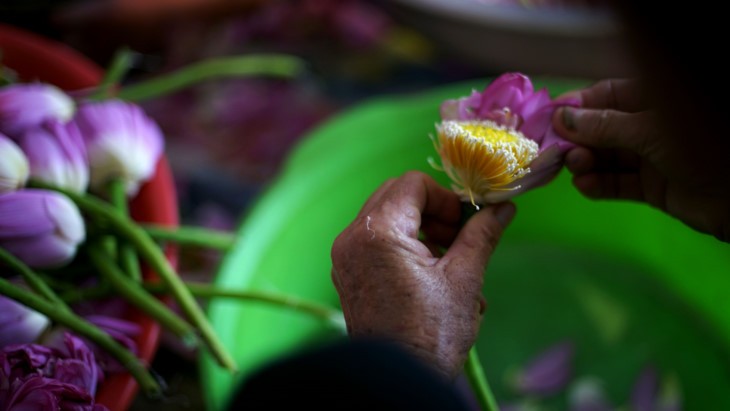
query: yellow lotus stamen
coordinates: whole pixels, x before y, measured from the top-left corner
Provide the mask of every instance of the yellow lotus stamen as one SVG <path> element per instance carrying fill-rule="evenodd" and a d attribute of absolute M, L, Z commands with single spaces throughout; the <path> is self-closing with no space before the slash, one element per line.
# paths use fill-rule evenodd
<path fill-rule="evenodd" d="M 464 199 L 476 206 L 484 201 L 485 196 L 491 191 L 515 190 L 520 187 L 514 183 L 531 171 L 529 165 L 537 156 L 539 147 L 536 142 L 527 138 L 518 131 L 502 126 L 490 121 L 445 121 L 436 125 L 438 137 L 434 142 L 435 147 L 441 158 L 442 168 L 454 183 L 454 190 Z"/>

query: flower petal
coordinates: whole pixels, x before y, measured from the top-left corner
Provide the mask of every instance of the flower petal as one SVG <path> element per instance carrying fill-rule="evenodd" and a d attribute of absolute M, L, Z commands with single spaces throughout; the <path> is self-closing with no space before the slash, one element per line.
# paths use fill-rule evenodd
<path fill-rule="evenodd" d="M 123 179 L 129 195 L 135 194 L 141 183 L 151 178 L 163 149 L 163 135 L 158 126 L 139 106 L 118 100 L 108 100 L 100 103 L 90 103 L 80 106 L 77 115 L 73 121 L 79 127 L 87 145 L 90 168 L 91 187 L 97 190 L 103 190 L 108 182 L 114 179 Z"/>
<path fill-rule="evenodd" d="M 17 344 L 26 344 L 35 342 L 37 339 L 50 324 L 50 320 L 43 315 L 15 301 L 0 295 L 0 347 Z"/>
<path fill-rule="evenodd" d="M 82 193 L 87 190 L 89 179 L 89 168 L 86 156 L 86 149 L 79 130 L 74 124 L 63 124 L 55 120 L 51 120 L 38 127 L 26 131 L 18 140 L 19 144 L 28 157 L 31 169 L 30 174 L 35 179 L 59 187 Z"/>
<path fill-rule="evenodd" d="M 482 94 L 474 90 L 470 96 L 458 99 L 451 99 L 443 102 L 440 108 L 440 112 L 442 120 L 457 120 L 461 121 L 468 120 L 472 120 L 476 118 L 476 112 L 478 109 L 482 99 Z"/>
<path fill-rule="evenodd" d="M 74 115 L 75 105 L 72 99 L 60 89 L 49 84 L 41 83 L 21 83 L 0 88 L 0 131 L 15 139 L 19 134 L 30 128 L 35 127 L 52 118 L 66 123 Z"/>
<path fill-rule="evenodd" d="M 85 226 L 78 208 L 65 196 L 59 193 L 43 190 L 28 189 L 0 195 L 0 246 L 30 266 L 41 268 L 60 266 L 74 257 L 77 246 L 85 239 Z"/>
<path fill-rule="evenodd" d="M 562 342 L 552 346 L 532 360 L 519 374 L 516 383 L 516 389 L 522 393 L 543 396 L 553 394 L 564 388 L 572 375 L 572 363 L 574 352 L 573 344 L 569 342 Z"/>
<path fill-rule="evenodd" d="M 500 110 L 506 107 L 513 108 L 520 105 L 524 99 L 530 97 L 533 93 L 533 87 L 529 78 L 519 73 L 506 73 L 500 76 L 487 86 L 482 94 L 482 99 L 478 113 L 480 117 L 494 110 Z"/>

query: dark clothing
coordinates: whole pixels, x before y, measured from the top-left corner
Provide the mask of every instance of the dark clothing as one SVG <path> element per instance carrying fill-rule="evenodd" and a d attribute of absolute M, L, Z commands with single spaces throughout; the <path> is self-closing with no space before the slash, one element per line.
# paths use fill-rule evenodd
<path fill-rule="evenodd" d="M 372 341 L 342 341 L 281 360 L 266 367 L 246 380 L 232 401 L 229 411 L 267 409 L 355 410 L 417 410 L 421 411 L 434 410 L 469 410 L 467 403 L 453 387 L 431 369 L 400 348 L 388 343 Z"/>

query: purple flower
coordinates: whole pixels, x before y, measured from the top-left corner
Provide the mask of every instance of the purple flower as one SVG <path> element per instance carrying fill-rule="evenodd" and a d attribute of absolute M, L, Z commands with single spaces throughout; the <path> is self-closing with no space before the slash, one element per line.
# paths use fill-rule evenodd
<path fill-rule="evenodd" d="M 639 375 L 633 387 L 631 401 L 631 407 L 632 411 L 680 411 L 682 407 L 681 391 L 676 377 L 671 376 L 665 380 L 660 390 L 659 374 L 652 365 L 644 367 Z"/>
<path fill-rule="evenodd" d="M 64 383 L 57 380 L 36 375 L 32 375 L 22 379 L 15 379 L 6 386 L 0 386 L 0 409 L 10 411 L 45 411 L 49 410 L 68 411 L 109 411 L 103 405 L 95 404 L 92 396 L 72 384 Z M 0 383 L 2 379 L 0 374 Z"/>
<path fill-rule="evenodd" d="M 659 378 L 655 368 L 651 366 L 646 366 L 641 372 L 635 383 L 632 392 L 631 401 L 632 411 L 654 411 L 654 404 L 659 391 Z"/>
<path fill-rule="evenodd" d="M 119 318 L 112 317 L 104 315 L 82 315 L 85 319 L 109 335 L 120 344 L 133 353 L 137 354 L 138 348 L 135 339 L 141 332 L 141 328 L 138 324 Z M 120 372 L 126 370 L 123 365 L 119 364 L 116 359 L 107 352 L 92 342 L 82 338 L 78 341 L 85 343 L 84 347 L 88 347 L 94 354 L 95 362 L 101 371 L 112 372 Z M 67 333 L 64 329 L 58 328 L 49 333 L 44 339 L 44 344 L 51 347 L 55 347 L 61 349 L 68 344 L 65 341 Z"/>
<path fill-rule="evenodd" d="M 48 326 L 50 322 L 48 318 L 41 314 L 15 301 L 0 295 L 0 347 L 17 344 L 25 344 L 35 342 L 40 335 Z"/>
<path fill-rule="evenodd" d="M 63 265 L 74 257 L 77 247 L 85 238 L 85 225 L 78 208 L 64 195 L 51 191 L 32 189 L 25 189 L 0 195 L 0 246 L 31 267 L 45 268 Z"/>
<path fill-rule="evenodd" d="M 72 386 L 81 392 L 93 397 L 96 392 L 96 388 L 103 378 L 103 374 L 95 360 L 95 356 L 89 347 L 79 338 L 69 333 L 64 333 L 63 344 L 58 348 L 35 344 L 27 344 L 7 346 L 0 351 L 0 389 L 19 380 L 24 380 L 31 376 L 39 376 Z"/>
<path fill-rule="evenodd" d="M 29 176 L 29 163 L 27 158 L 21 149 L 11 140 L 7 136 L 0 134 L 0 162 L 0 195 L 6 192 L 13 191 L 24 186 Z"/>
<path fill-rule="evenodd" d="M 23 84 L 16 84 L 0 88 L 0 132 L 4 133 L 11 137 L 16 138 L 21 133 L 30 128 L 36 127 L 46 120 L 54 119 L 65 122 L 71 119 L 75 110 L 75 104 L 69 96 L 55 86 L 43 83 L 25 83 Z"/>
<path fill-rule="evenodd" d="M 560 106 L 577 105 L 579 101 L 569 99 L 551 100 L 546 89 L 535 92 L 532 84 L 528 77 L 518 73 L 507 73 L 496 79 L 481 93 L 474 91 L 471 95 L 458 99 L 444 101 L 440 108 L 443 123 L 437 125 L 438 137 L 434 142 L 443 164 L 435 167 L 445 170 L 454 183 L 455 191 L 462 196 L 462 200 L 471 201 L 474 205 L 504 201 L 527 190 L 548 183 L 561 168 L 564 152 L 574 145 L 559 137 L 551 125 L 552 114 Z"/>
<path fill-rule="evenodd" d="M 30 173 L 31 177 L 40 181 L 77 192 L 85 192 L 88 186 L 89 176 L 89 169 L 84 142 L 76 125 L 72 123 L 63 124 L 56 120 L 49 120 L 41 126 L 25 131 L 17 141 L 25 153 L 30 163 Z"/>
<path fill-rule="evenodd" d="M 90 170 L 90 185 L 93 190 L 104 190 L 107 183 L 115 179 L 121 179 L 125 185 L 127 194 L 134 195 L 142 183 L 151 178 L 163 150 L 163 135 L 156 123 L 144 113 L 139 106 L 118 100 L 109 100 L 98 103 L 88 103 L 80 106 L 73 121 L 79 128 L 86 143 Z"/>
<path fill-rule="evenodd" d="M 516 390 L 523 394 L 542 396 L 546 396 L 557 393 L 565 387 L 573 374 L 572 365 L 574 354 L 573 344 L 569 342 L 562 342 L 552 346 L 534 358 L 523 368 L 518 373 L 514 383 Z"/>

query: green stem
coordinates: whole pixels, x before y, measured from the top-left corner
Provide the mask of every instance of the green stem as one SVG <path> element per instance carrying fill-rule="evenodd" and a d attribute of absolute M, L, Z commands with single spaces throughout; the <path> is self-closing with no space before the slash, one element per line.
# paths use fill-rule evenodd
<path fill-rule="evenodd" d="M 61 292 L 59 296 L 67 304 L 72 304 L 84 301 L 104 299 L 110 297 L 114 292 L 109 283 L 105 282 L 95 286 L 79 288 L 77 287 L 70 287 Z"/>
<path fill-rule="evenodd" d="M 162 391 L 160 386 L 137 357 L 106 333 L 69 310 L 59 309 L 59 305 L 46 300 L 17 286 L 0 277 L 0 293 L 44 315 L 53 321 L 66 327 L 87 338 L 108 352 L 124 366 L 137 381 L 144 392 L 151 397 L 159 397 Z"/>
<path fill-rule="evenodd" d="M 116 233 L 130 242 L 141 256 L 168 286 L 171 294 L 187 317 L 200 333 L 202 339 L 206 344 L 220 365 L 231 371 L 236 371 L 237 367 L 234 360 L 224 347 L 202 310 L 198 305 L 194 298 L 165 257 L 163 253 L 155 243 L 141 228 L 128 218 L 119 214 L 116 210 L 102 201 L 90 196 L 84 195 L 38 182 L 33 182 L 34 186 L 57 191 L 66 195 L 84 212 L 104 218 Z"/>
<path fill-rule="evenodd" d="M 113 263 L 99 245 L 90 245 L 87 249 L 90 259 L 96 266 L 112 287 L 115 293 L 125 298 L 128 302 L 147 314 L 164 327 L 179 337 L 187 347 L 196 347 L 197 339 L 194 329 L 177 315 L 168 307 L 148 293 L 136 282 L 131 279 L 117 267 Z"/>
<path fill-rule="evenodd" d="M 273 293 L 259 291 L 237 290 L 217 287 L 206 283 L 190 282 L 185 282 L 186 285 L 193 295 L 200 298 L 228 298 L 249 301 L 255 301 L 288 308 L 301 312 L 309 314 L 325 321 L 344 331 L 346 330 L 342 312 L 324 305 L 304 300 L 296 297 Z M 149 291 L 155 293 L 164 293 L 167 289 L 159 284 L 145 284 L 144 287 Z"/>
<path fill-rule="evenodd" d="M 63 301 L 58 296 L 39 275 L 24 263 L 1 247 L 0 248 L 0 261 L 4 261 L 7 265 L 9 267 L 20 274 L 31 289 L 50 302 L 59 304 L 62 309 L 69 309 Z"/>
<path fill-rule="evenodd" d="M 141 284 L 142 278 L 138 257 L 133 247 L 125 242 L 119 242 L 118 247 L 118 256 L 122 270 L 131 278 Z M 121 180 L 116 179 L 109 185 L 109 193 L 111 202 L 121 215 L 125 217 L 129 216 L 125 186 Z"/>
<path fill-rule="evenodd" d="M 118 98 L 129 101 L 138 101 L 153 98 L 188 86 L 197 82 L 216 77 L 235 76 L 252 76 L 256 75 L 282 77 L 291 77 L 302 71 L 303 63 L 300 59 L 292 56 L 272 54 L 258 54 L 245 56 L 227 57 L 203 61 L 178 70 L 169 74 L 122 88 L 117 94 Z"/>
<path fill-rule="evenodd" d="M 478 356 L 476 346 L 474 346 L 470 349 L 465 368 L 466 375 L 482 410 L 485 411 L 498 411 L 499 409 L 498 405 L 492 392 Z"/>
<path fill-rule="evenodd" d="M 126 75 L 132 63 L 133 57 L 133 53 L 127 47 L 123 47 L 115 53 L 112 61 L 95 93 L 89 98 L 92 100 L 102 100 L 107 98 L 110 96 L 112 87 L 121 83 L 121 79 Z"/>
<path fill-rule="evenodd" d="M 142 225 L 142 227 L 149 236 L 156 240 L 167 241 L 171 241 L 181 245 L 190 245 L 205 248 L 211 248 L 223 251 L 227 251 L 232 248 L 236 240 L 236 235 L 223 231 L 206 229 L 195 227 L 180 226 L 178 227 L 168 227 L 156 225 Z"/>

